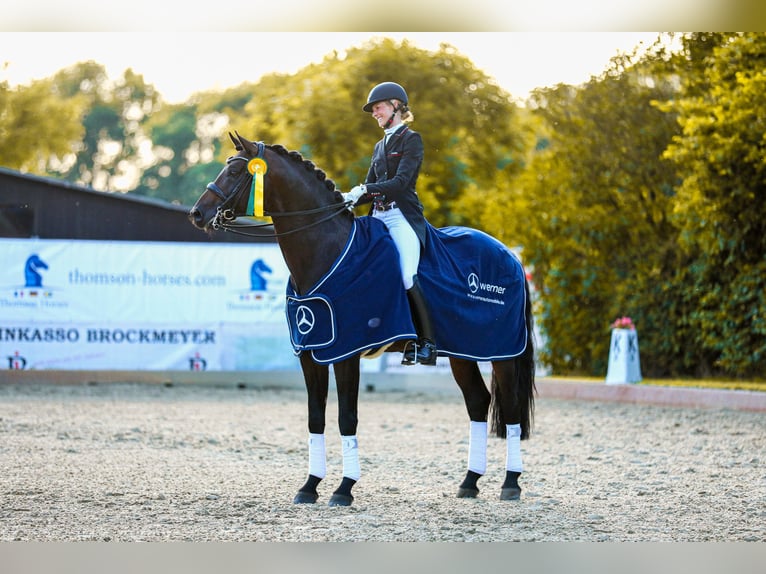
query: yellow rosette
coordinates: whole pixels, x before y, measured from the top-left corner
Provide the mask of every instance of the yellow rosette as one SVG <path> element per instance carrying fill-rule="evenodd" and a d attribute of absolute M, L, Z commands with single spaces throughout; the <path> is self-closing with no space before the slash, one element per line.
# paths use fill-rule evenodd
<path fill-rule="evenodd" d="M 262 217 L 264 214 L 263 201 L 264 174 L 269 170 L 267 164 L 263 158 L 253 158 L 248 162 L 247 167 L 250 174 L 253 175 L 253 183 L 250 198 L 248 202 L 247 214 Z"/>

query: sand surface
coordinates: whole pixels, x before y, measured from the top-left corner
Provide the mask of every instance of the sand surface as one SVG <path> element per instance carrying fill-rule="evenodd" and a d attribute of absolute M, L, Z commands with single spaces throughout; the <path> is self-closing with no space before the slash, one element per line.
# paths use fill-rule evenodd
<path fill-rule="evenodd" d="M 294 505 L 291 500 L 308 472 L 305 393 L 301 391 L 240 389 L 235 387 L 137 385 L 24 385 L 0 385 L 0 541 L 720 541 L 766 542 L 766 415 L 725 409 L 689 409 L 539 398 L 532 438 L 522 443 L 525 472 L 521 478 L 522 500 L 514 502 L 498 500 L 505 464 L 505 444 L 501 439 L 489 438 L 488 472 L 479 483 L 481 493 L 478 499 L 456 499 L 455 492 L 465 473 L 468 444 L 468 419 L 459 397 L 428 393 L 361 393 L 359 433 L 362 477 L 354 489 L 355 503 L 349 508 L 327 507 L 327 500 L 341 480 L 340 442 L 336 424 L 337 404 L 332 392 L 328 406 L 328 471 L 316 505 Z"/>

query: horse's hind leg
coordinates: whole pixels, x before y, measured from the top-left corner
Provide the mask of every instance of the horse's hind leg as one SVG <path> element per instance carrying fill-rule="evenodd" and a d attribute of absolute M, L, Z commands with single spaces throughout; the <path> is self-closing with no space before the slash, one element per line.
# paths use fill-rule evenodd
<path fill-rule="evenodd" d="M 478 366 L 476 362 L 450 357 L 450 363 L 453 375 L 463 395 L 470 421 L 468 468 L 466 475 L 458 490 L 457 497 L 462 498 L 475 498 L 479 492 L 477 480 L 486 473 L 487 445 L 487 419 L 491 398 Z"/>
<path fill-rule="evenodd" d="M 493 394 L 493 426 L 497 436 L 506 438 L 506 469 L 505 480 L 501 487 L 500 500 L 516 500 L 520 498 L 521 490 L 518 481 L 523 469 L 520 441 L 528 436 L 530 423 L 532 395 L 529 389 L 519 388 L 519 369 L 525 368 L 519 362 L 520 358 L 510 360 L 493 362 L 492 390 Z"/>
<path fill-rule="evenodd" d="M 318 498 L 317 486 L 326 475 L 326 458 L 324 430 L 325 426 L 325 414 L 328 391 L 329 370 L 327 366 L 315 363 L 308 352 L 303 352 L 300 356 L 300 360 L 307 390 L 308 400 L 309 459 L 309 472 L 307 481 L 300 489 L 294 499 L 294 503 L 315 503 Z"/>

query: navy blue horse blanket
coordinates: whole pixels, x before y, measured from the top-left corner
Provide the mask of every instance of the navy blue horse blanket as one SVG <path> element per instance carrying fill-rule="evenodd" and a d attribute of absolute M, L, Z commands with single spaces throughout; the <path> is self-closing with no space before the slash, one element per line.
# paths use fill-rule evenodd
<path fill-rule="evenodd" d="M 435 228 L 429 225 L 427 243 L 419 265 L 418 277 L 428 302 L 436 339 L 435 343 L 440 356 L 452 356 L 479 361 L 509 359 L 520 355 L 527 346 L 525 272 L 517 256 L 499 241 L 480 231 L 463 227 Z M 376 349 L 398 340 L 416 338 L 408 301 L 400 276 L 397 249 L 384 224 L 373 217 L 356 217 L 344 250 L 324 277 L 304 295 L 298 295 L 288 281 L 286 297 L 286 312 L 292 345 L 296 354 L 308 350 L 316 362 L 324 364 L 333 363 L 370 349 Z"/>

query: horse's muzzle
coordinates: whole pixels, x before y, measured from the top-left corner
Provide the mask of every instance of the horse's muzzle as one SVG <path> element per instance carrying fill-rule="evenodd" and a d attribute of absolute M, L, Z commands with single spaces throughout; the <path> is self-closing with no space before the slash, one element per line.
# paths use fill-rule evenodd
<path fill-rule="evenodd" d="M 188 212 L 188 217 L 194 226 L 200 229 L 205 229 L 206 225 L 205 224 L 204 217 L 200 209 L 195 207 Z"/>

